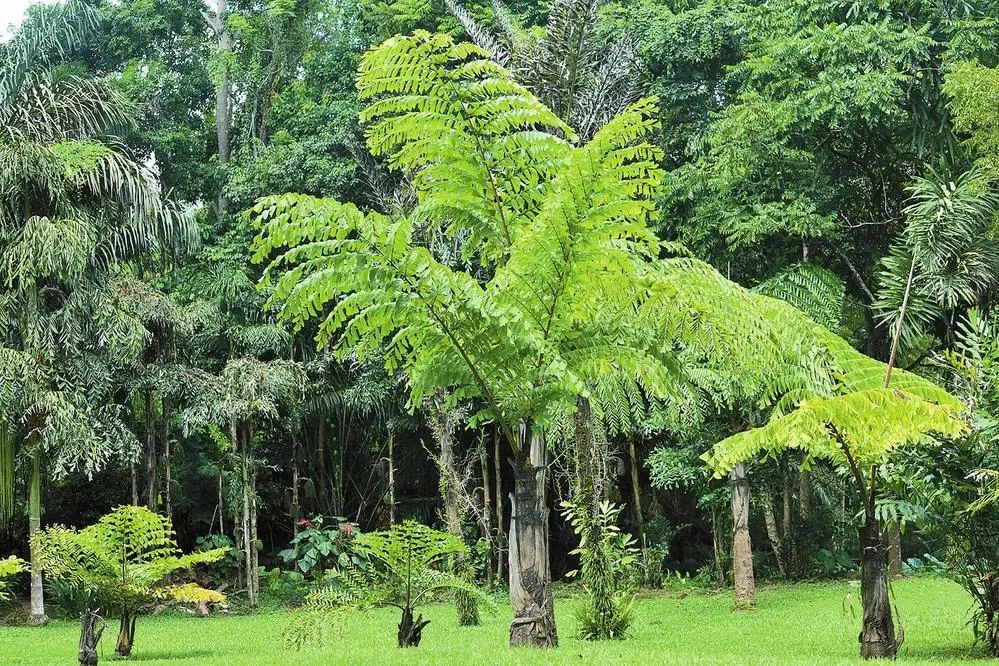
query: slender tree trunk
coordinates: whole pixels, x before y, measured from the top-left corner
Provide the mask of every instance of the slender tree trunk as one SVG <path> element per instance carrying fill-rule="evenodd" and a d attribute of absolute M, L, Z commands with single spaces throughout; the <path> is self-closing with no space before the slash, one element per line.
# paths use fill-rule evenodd
<path fill-rule="evenodd" d="M 504 508 L 502 486 L 502 474 L 501 441 L 500 432 L 497 427 L 494 431 L 494 459 L 496 511 L 496 543 L 497 565 L 497 581 L 503 581 L 505 576 L 504 567 L 504 545 L 505 539 L 504 526 Z"/>
<path fill-rule="evenodd" d="M 323 503 L 329 501 L 329 506 L 321 508 L 324 512 L 328 510 L 332 512 L 334 503 L 331 493 L 326 457 L 326 432 L 327 428 L 326 419 L 320 415 L 316 428 L 315 456 L 316 460 L 317 484 L 317 497 L 322 498 Z"/>
<path fill-rule="evenodd" d="M 437 435 L 439 439 L 441 488 L 448 531 L 457 538 L 463 540 L 461 512 L 459 505 L 459 478 L 449 415 L 445 411 L 442 401 L 435 400 L 438 422 Z M 480 621 L 476 600 L 466 593 L 458 591 L 455 597 L 459 626 L 478 626 Z M 457 574 L 462 576 L 468 574 L 466 561 L 459 553 L 453 556 L 452 566 Z"/>
<path fill-rule="evenodd" d="M 145 393 L 145 419 L 146 431 L 147 491 L 146 496 L 148 509 L 155 511 L 157 507 L 157 471 L 156 432 L 153 408 L 152 393 L 147 389 Z"/>
<path fill-rule="evenodd" d="M 221 535 L 225 535 L 224 516 L 224 511 L 225 507 L 224 502 L 224 478 L 223 471 L 220 464 L 219 472 L 218 491 L 218 501 L 219 521 L 220 525 L 219 532 Z"/>
<path fill-rule="evenodd" d="M 252 608 L 257 606 L 256 587 L 257 571 L 255 567 L 255 548 L 253 526 L 253 510 L 250 451 L 251 443 L 248 428 L 243 425 L 240 456 L 242 489 L 242 514 L 241 529 L 243 537 L 244 563 L 246 575 L 246 586 L 249 604 Z"/>
<path fill-rule="evenodd" d="M 487 585 L 491 588 L 494 584 L 494 556 L 499 555 L 494 550 L 495 539 L 492 526 L 491 486 L 490 475 L 490 470 L 484 432 L 483 439 L 479 447 L 479 461 L 482 474 L 483 524 L 484 537 L 490 546 L 490 552 L 486 562 L 486 577 Z"/>
<path fill-rule="evenodd" d="M 95 612 L 88 610 L 81 617 L 81 634 L 78 649 L 78 659 L 80 666 L 98 666 L 98 652 L 97 647 L 104 629 L 104 621 Z"/>
<path fill-rule="evenodd" d="M 30 613 L 28 624 L 34 626 L 40 626 L 48 623 L 48 618 L 45 612 L 43 582 L 36 549 L 32 546 L 31 551 L 30 595 Z M 35 535 L 41 527 L 41 473 L 40 452 L 35 452 L 31 459 L 31 472 L 29 494 L 29 539 Z"/>
<path fill-rule="evenodd" d="M 172 498 L 171 439 L 171 401 L 169 397 L 162 398 L 162 417 L 163 421 L 162 428 L 163 461 L 164 469 L 164 494 L 165 514 L 172 520 Z"/>
<path fill-rule="evenodd" d="M 809 472 L 805 470 L 801 470 L 798 477 L 800 501 L 800 517 L 806 521 L 811 518 L 813 510 L 812 489 L 810 476 Z"/>
<path fill-rule="evenodd" d="M 643 548 L 647 545 L 646 540 L 644 516 L 641 503 L 640 482 L 635 443 L 633 438 L 629 437 L 628 442 L 629 459 L 631 476 L 633 511 L 635 516 L 640 542 Z"/>
<path fill-rule="evenodd" d="M 130 656 L 134 644 L 135 628 L 137 614 L 132 612 L 123 611 L 120 620 L 120 626 L 116 649 L 116 654 L 122 657 L 126 657 Z"/>
<path fill-rule="evenodd" d="M 768 492 L 764 492 L 759 498 L 762 506 L 767 534 L 769 540 L 774 554 L 781 577 L 787 578 L 787 573 L 785 567 L 781 536 L 778 528 L 772 500 Z"/>
<path fill-rule="evenodd" d="M 900 521 L 898 519 L 890 520 L 887 526 L 888 569 L 889 575 L 895 577 L 902 576 L 901 535 Z"/>
<path fill-rule="evenodd" d="M 546 501 L 546 452 L 543 437 L 539 434 L 531 433 L 527 427 L 522 427 L 521 450 L 513 461 L 514 489 L 509 540 L 510 597 L 514 612 L 514 617 L 510 631 L 510 645 L 515 646 L 556 647 L 558 643 L 551 583 L 549 552 L 548 507 Z"/>
<path fill-rule="evenodd" d="M 224 193 L 224 168 L 228 164 L 231 154 L 231 82 L 228 71 L 223 68 L 216 90 L 216 128 L 219 164 L 221 170 L 217 206 L 219 215 L 225 215 L 228 211 L 229 202 Z M 215 25 L 219 38 L 219 48 L 223 62 L 227 62 L 227 55 L 232 52 L 232 39 L 227 27 L 227 22 L 229 13 L 228 0 L 217 0 Z"/>
<path fill-rule="evenodd" d="M 248 580 L 252 591 L 251 604 L 255 608 L 259 603 L 259 556 L 258 517 L 258 502 L 256 490 L 256 481 L 257 475 L 253 443 L 253 433 L 252 426 L 247 426 L 246 441 L 250 483 L 249 490 L 250 499 L 249 530 L 250 566 Z"/>
<path fill-rule="evenodd" d="M 395 476 L 394 453 L 394 433 L 389 429 L 388 436 L 388 470 L 389 502 L 390 525 L 396 524 L 396 497 Z"/>
<path fill-rule="evenodd" d="M 131 461 L 130 464 L 131 492 L 131 502 L 132 506 L 139 506 L 139 497 L 137 473 L 135 461 Z"/>
<path fill-rule="evenodd" d="M 861 564 L 861 591 L 863 610 L 863 623 L 859 639 L 861 646 L 861 655 L 864 659 L 885 658 L 895 658 L 897 650 L 897 646 L 888 588 L 888 571 L 886 546 L 881 534 L 879 522 L 872 512 L 868 511 L 864 525 L 860 530 L 860 539 L 863 550 Z"/>
<path fill-rule="evenodd" d="M 589 400 L 579 396 L 574 421 L 573 453 L 575 477 L 572 490 L 573 502 L 578 513 L 590 519 L 597 514 L 603 495 L 602 453 L 598 444 Z"/>
<path fill-rule="evenodd" d="M 799 571 L 799 558 L 797 542 L 794 536 L 792 518 L 792 479 L 790 471 L 786 471 L 782 476 L 783 485 L 782 496 L 782 524 L 783 546 L 782 551 L 785 557 L 784 569 L 787 576 L 796 577 Z"/>
<path fill-rule="evenodd" d="M 719 524 L 719 518 L 714 508 L 712 511 L 711 524 L 712 540 L 716 577 L 719 585 L 726 585 L 726 572 L 723 554 L 724 550 L 722 535 Z"/>
<path fill-rule="evenodd" d="M 731 505 L 733 522 L 732 541 L 732 567 L 736 607 L 742 609 L 755 607 L 756 594 L 751 541 L 749 526 L 750 490 L 745 464 L 739 464 L 731 471 L 731 484 L 732 488 Z"/>
<path fill-rule="evenodd" d="M 299 522 L 301 518 L 301 509 L 299 491 L 300 480 L 299 479 L 299 462 L 298 447 L 297 441 L 293 447 L 292 466 L 292 477 L 291 504 L 289 512 L 292 523 L 292 530 L 293 538 L 298 536 L 299 529 Z"/>

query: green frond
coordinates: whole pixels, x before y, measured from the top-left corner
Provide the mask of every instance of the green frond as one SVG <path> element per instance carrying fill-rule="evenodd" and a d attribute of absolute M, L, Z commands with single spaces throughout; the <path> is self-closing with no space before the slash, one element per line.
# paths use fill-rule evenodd
<path fill-rule="evenodd" d="M 861 469 L 884 462 L 891 453 L 902 447 L 933 444 L 934 436 L 957 437 L 968 429 L 960 412 L 895 388 L 877 388 L 861 390 L 830 398 L 815 398 L 807 400 L 791 413 L 773 419 L 765 426 L 736 434 L 718 443 L 702 457 L 719 478 L 729 472 L 738 464 L 761 454 L 771 456 L 788 449 L 800 449 L 806 456 L 806 466 L 812 459 L 824 459 L 839 465 L 854 464 Z"/>
<path fill-rule="evenodd" d="M 56 525 L 41 530 L 32 537 L 32 552 L 36 554 L 40 568 L 51 579 L 67 580 L 88 589 L 103 603 L 112 607 L 133 609 L 157 599 L 169 598 L 179 602 L 212 603 L 225 601 L 225 596 L 218 592 L 204 589 L 194 584 L 173 585 L 168 583 L 169 574 L 188 569 L 197 564 L 217 561 L 226 554 L 226 548 L 180 555 L 169 519 L 144 507 L 122 506 L 103 517 L 97 523 L 78 531 Z"/>
<path fill-rule="evenodd" d="M 814 263 L 802 262 L 791 266 L 756 286 L 752 291 L 786 301 L 802 311 L 818 324 L 830 329 L 836 329 L 840 324 L 845 294 L 845 284 L 836 274 Z"/>

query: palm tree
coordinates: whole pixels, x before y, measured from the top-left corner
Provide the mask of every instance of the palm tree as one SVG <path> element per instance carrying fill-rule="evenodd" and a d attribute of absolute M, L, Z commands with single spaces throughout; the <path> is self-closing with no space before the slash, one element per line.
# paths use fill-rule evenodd
<path fill-rule="evenodd" d="M 0 479 L 13 479 L 15 442 L 30 465 L 29 534 L 40 528 L 43 453 L 56 476 L 78 468 L 90 474 L 115 456 L 129 453 L 137 443 L 119 417 L 120 407 L 111 399 L 114 368 L 139 351 L 146 330 L 116 304 L 107 280 L 127 262 L 159 250 L 174 250 L 197 241 L 192 217 L 165 201 L 152 171 L 125 153 L 112 133 L 130 124 L 134 108 L 104 80 L 67 74 L 59 64 L 65 54 L 84 44 L 100 25 L 100 13 L 80 0 L 36 9 L 0 50 L 0 249 L 0 320 L 3 326 L 0 373 Z M 45 621 L 40 573 L 32 563 L 31 619 L 38 624 Z M 13 487 L 0 487 L 0 506 L 11 519 Z"/>

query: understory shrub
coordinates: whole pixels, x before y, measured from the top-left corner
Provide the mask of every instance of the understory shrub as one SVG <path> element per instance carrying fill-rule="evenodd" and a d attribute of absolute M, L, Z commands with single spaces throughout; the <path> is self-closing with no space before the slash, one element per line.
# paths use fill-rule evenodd
<path fill-rule="evenodd" d="M 576 617 L 580 624 L 579 638 L 586 640 L 623 639 L 631 623 L 636 590 L 634 583 L 637 572 L 637 551 L 632 537 L 617 526 L 617 519 L 624 507 L 602 502 L 593 515 L 565 501 L 563 505 L 564 514 L 580 540 L 579 546 L 572 552 L 580 558 L 580 569 L 569 573 L 580 576 L 587 594 L 586 601 L 576 609 Z"/>

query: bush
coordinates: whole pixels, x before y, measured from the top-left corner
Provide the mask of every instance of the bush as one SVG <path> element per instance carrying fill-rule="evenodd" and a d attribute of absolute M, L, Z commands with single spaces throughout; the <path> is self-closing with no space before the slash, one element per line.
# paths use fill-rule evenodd
<path fill-rule="evenodd" d="M 300 531 L 291 541 L 288 548 L 279 552 L 278 557 L 287 565 L 294 567 L 306 577 L 319 578 L 323 572 L 333 568 L 341 568 L 349 566 L 363 567 L 367 564 L 363 555 L 358 552 L 354 546 L 354 539 L 359 533 L 357 525 L 342 518 L 333 518 L 334 524 L 324 528 L 322 516 L 305 522 L 306 528 Z"/>
<path fill-rule="evenodd" d="M 580 625 L 580 638 L 585 640 L 622 639 L 630 626 L 635 595 L 634 581 L 637 576 L 636 550 L 632 537 L 622 532 L 615 523 L 624 506 L 615 506 L 603 501 L 594 515 L 579 510 L 570 503 L 563 503 L 564 513 L 580 540 L 579 547 L 572 552 L 580 557 L 580 569 L 569 574 L 580 574 L 587 593 L 587 601 L 577 609 L 576 615 Z"/>

